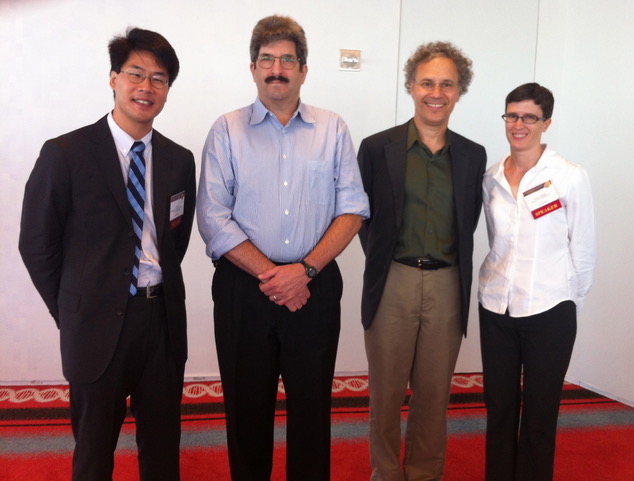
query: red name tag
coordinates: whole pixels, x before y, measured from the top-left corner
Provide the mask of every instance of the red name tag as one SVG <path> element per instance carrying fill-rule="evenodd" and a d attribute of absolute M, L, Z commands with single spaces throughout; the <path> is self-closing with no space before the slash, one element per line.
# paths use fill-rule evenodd
<path fill-rule="evenodd" d="M 556 210 L 562 207 L 561 203 L 559 199 L 550 203 L 531 212 L 534 219 L 536 219 Z"/>

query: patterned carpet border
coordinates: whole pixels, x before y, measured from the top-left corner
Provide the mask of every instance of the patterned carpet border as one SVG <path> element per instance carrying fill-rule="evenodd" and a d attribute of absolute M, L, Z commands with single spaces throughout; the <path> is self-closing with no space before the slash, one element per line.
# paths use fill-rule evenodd
<path fill-rule="evenodd" d="M 9 408 L 13 405 L 36 404 L 53 404 L 59 402 L 66 404 L 69 402 L 69 390 L 67 386 L 57 386 L 37 385 L 35 386 L 0 386 L 0 409 Z M 185 382 L 183 393 L 183 402 L 202 400 L 207 398 L 221 400 L 223 393 L 221 381 Z M 367 376 L 348 376 L 344 377 L 336 377 L 333 381 L 332 393 L 334 397 L 342 397 L 358 395 L 367 395 L 368 385 Z M 482 389 L 482 374 L 457 374 L 452 378 L 452 392 L 456 390 L 470 390 L 474 388 Z M 283 396 L 285 392 L 283 384 L 280 380 L 278 391 Z"/>
<path fill-rule="evenodd" d="M 69 414 L 69 386 L 38 386 L 0 386 L 0 425 L 13 425 L 24 423 L 35 425 L 68 423 Z M 220 381 L 194 381 L 184 383 L 182 413 L 184 419 L 219 419 L 224 417 L 224 407 L 222 401 L 222 386 Z M 368 376 L 339 376 L 334 379 L 332 389 L 332 411 L 342 413 L 362 413 L 368 411 Z M 449 409 L 479 409 L 484 407 L 482 392 L 483 382 L 482 373 L 454 374 Z M 575 404 L 608 403 L 614 401 L 572 384 L 566 383 L 561 404 Z M 286 404 L 283 384 L 280 380 L 276 408 L 280 415 L 284 415 Z M 409 392 L 403 404 L 403 410 L 407 410 Z"/>

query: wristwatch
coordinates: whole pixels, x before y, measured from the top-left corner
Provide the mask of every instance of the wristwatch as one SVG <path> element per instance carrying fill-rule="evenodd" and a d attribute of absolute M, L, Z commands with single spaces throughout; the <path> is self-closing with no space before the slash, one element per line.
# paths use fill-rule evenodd
<path fill-rule="evenodd" d="M 306 274 L 310 279 L 312 279 L 316 277 L 318 273 L 317 269 L 303 260 L 299 262 L 304 266 Z"/>

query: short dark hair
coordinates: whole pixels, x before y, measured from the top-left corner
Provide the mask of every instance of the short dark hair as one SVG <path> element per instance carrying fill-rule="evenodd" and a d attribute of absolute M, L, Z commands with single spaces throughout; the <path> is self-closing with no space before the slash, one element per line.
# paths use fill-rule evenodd
<path fill-rule="evenodd" d="M 155 57 L 158 64 L 166 69 L 169 77 L 169 86 L 173 84 L 178 75 L 180 66 L 179 61 L 174 49 L 166 39 L 158 33 L 151 31 L 138 28 L 129 28 L 124 36 L 115 36 L 110 42 L 108 46 L 112 71 L 119 73 L 132 52 L 149 52 Z"/>
<path fill-rule="evenodd" d="M 505 110 L 509 103 L 513 103 L 528 100 L 532 100 L 537 105 L 541 107 L 544 119 L 548 119 L 552 117 L 554 106 L 554 97 L 551 91 L 537 83 L 532 82 L 524 84 L 516 88 L 507 95 L 505 102 Z"/>
<path fill-rule="evenodd" d="M 302 27 L 292 18 L 285 16 L 273 15 L 261 19 L 256 25 L 253 30 L 250 45 L 250 54 L 251 62 L 255 64 L 262 46 L 281 40 L 287 40 L 293 42 L 295 45 L 300 67 L 303 67 L 307 62 L 308 48 L 305 33 Z"/>
<path fill-rule="evenodd" d="M 450 59 L 455 63 L 457 70 L 460 95 L 465 94 L 473 78 L 472 61 L 462 53 L 462 51 L 449 42 L 436 41 L 420 45 L 407 61 L 404 67 L 405 77 L 405 87 L 409 93 L 411 86 L 415 79 L 416 71 L 419 64 L 428 62 L 437 57 L 444 57 Z"/>

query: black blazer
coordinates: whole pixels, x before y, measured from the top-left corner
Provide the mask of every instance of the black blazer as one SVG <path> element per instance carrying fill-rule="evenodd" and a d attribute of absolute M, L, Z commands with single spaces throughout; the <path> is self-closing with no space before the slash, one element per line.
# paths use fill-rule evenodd
<path fill-rule="evenodd" d="M 362 296 L 362 323 L 366 330 L 371 324 L 381 299 L 391 261 L 401 227 L 404 207 L 408 122 L 363 139 L 357 156 L 365 190 L 369 196 L 371 217 L 363 222 L 359 235 L 366 258 Z M 449 130 L 454 190 L 457 254 L 460 278 L 463 332 L 466 336 L 472 276 L 473 236 L 482 207 L 482 180 L 486 165 L 486 153 L 483 147 Z"/>
<path fill-rule="evenodd" d="M 97 379 L 105 370 L 113 356 L 125 316 L 134 255 L 134 237 L 126 188 L 114 142 L 105 116 L 96 123 L 48 141 L 44 144 L 25 188 L 19 244 L 20 252 L 34 284 L 60 329 L 63 375 L 71 382 L 88 383 Z M 153 165 L 153 208 L 163 281 L 170 347 L 176 360 L 184 365 L 187 355 L 185 291 L 180 265 L 189 243 L 195 208 L 195 167 L 192 153 L 155 131 L 152 137 Z M 170 197 L 185 191 L 185 211 L 179 225 L 170 229 Z"/>

